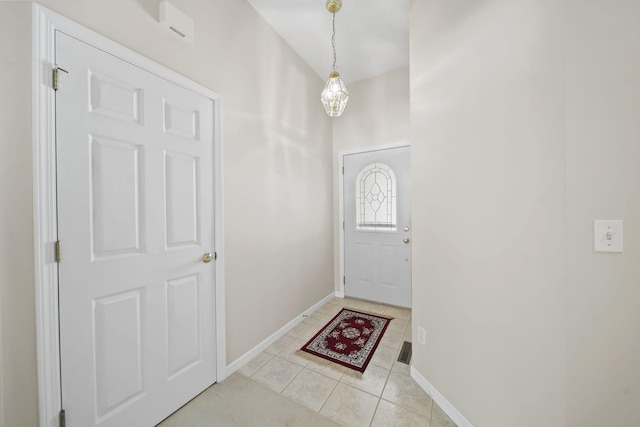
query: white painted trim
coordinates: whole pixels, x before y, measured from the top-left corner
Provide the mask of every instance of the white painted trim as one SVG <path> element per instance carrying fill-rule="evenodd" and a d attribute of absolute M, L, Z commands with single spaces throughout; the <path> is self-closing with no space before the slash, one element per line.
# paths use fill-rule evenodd
<path fill-rule="evenodd" d="M 214 194 L 214 245 L 217 255 L 215 275 L 216 279 L 215 293 L 216 327 L 216 382 L 221 382 L 227 377 L 226 368 L 226 317 L 225 272 L 224 225 L 224 208 L 223 155 L 222 110 L 222 98 L 218 97 L 216 101 L 216 114 L 214 120 L 215 131 L 214 156 L 214 175 L 215 179 Z"/>
<path fill-rule="evenodd" d="M 343 173 L 344 161 L 344 157 L 348 155 L 379 151 L 405 147 L 410 147 L 410 142 L 399 142 L 387 144 L 339 151 L 338 156 L 339 163 L 338 167 L 339 183 L 338 181 L 339 191 L 339 272 L 339 282 L 336 287 L 336 294 L 345 297 L 344 275 L 345 277 L 345 250 L 344 246 L 345 242 L 345 238 L 343 225 L 344 221 L 344 177 Z"/>
<path fill-rule="evenodd" d="M 306 310 L 263 341 L 231 363 L 227 368 L 228 376 L 240 369 L 271 345 L 286 334 L 319 308 L 338 295 L 332 293 Z"/>
<path fill-rule="evenodd" d="M 33 130 L 34 222 L 34 245 L 37 360 L 40 427 L 58 427 L 58 414 L 61 409 L 59 347 L 57 266 L 53 258 L 53 242 L 57 241 L 55 147 L 55 98 L 51 83 L 53 67 L 55 63 L 55 30 L 61 31 L 148 71 L 173 83 L 211 99 L 215 106 L 214 178 L 215 182 L 214 197 L 215 203 L 214 246 L 217 253 L 215 301 L 216 317 L 216 377 L 219 382 L 226 377 L 225 275 L 224 266 L 223 172 L 221 116 L 222 100 L 217 93 L 86 28 L 33 2 L 32 12 L 33 60 L 32 64 Z"/>
<path fill-rule="evenodd" d="M 44 10 L 34 3 L 32 9 L 32 41 L 33 45 L 32 80 L 33 113 L 32 132 L 33 141 L 34 213 L 34 261 L 37 362 L 39 409 L 39 426 L 44 427 L 58 426 L 58 414 L 61 407 L 58 326 L 58 318 L 57 281 L 58 269 L 53 256 L 53 244 L 57 239 L 56 216 L 56 203 L 55 138 L 54 97 L 51 72 L 55 56 L 54 43 L 54 26 L 47 16 Z"/>
<path fill-rule="evenodd" d="M 411 366 L 410 371 L 411 376 L 416 382 L 449 417 L 459 427 L 473 427 L 470 421 L 463 416 L 431 383 L 418 371 L 415 367 Z"/>

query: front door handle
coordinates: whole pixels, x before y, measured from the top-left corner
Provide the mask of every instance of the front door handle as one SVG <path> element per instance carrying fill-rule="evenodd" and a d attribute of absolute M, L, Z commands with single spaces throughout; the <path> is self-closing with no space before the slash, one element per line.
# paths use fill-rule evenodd
<path fill-rule="evenodd" d="M 411 241 L 410 240 L 408 237 L 405 237 L 403 240 L 404 243 L 407 244 Z"/>
<path fill-rule="evenodd" d="M 211 253 L 209 252 L 203 253 L 202 260 L 204 263 L 208 263 L 212 261 L 213 257 Z"/>

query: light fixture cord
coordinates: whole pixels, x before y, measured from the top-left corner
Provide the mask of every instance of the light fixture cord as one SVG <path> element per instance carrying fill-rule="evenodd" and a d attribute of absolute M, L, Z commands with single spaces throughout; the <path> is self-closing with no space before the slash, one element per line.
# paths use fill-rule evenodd
<path fill-rule="evenodd" d="M 335 73 L 336 69 L 336 46 L 335 42 L 336 38 L 335 31 L 335 11 L 331 14 L 333 15 L 332 24 L 332 36 L 331 43 L 332 41 L 333 59 L 333 70 Z"/>

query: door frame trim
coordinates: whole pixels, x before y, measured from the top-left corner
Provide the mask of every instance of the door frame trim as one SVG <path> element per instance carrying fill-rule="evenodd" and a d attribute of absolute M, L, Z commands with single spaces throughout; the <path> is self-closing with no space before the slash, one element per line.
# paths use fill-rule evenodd
<path fill-rule="evenodd" d="M 215 269 L 216 363 L 216 381 L 224 381 L 226 374 L 225 298 L 223 195 L 222 100 L 219 94 L 173 71 L 34 2 L 32 6 L 32 112 L 34 239 L 34 270 L 39 420 L 40 427 L 59 426 L 58 415 L 61 409 L 61 384 L 58 309 L 58 266 L 54 259 L 54 243 L 57 239 L 56 193 L 55 118 L 55 95 L 52 86 L 52 73 L 55 62 L 55 30 L 61 31 L 171 82 L 211 99 L 214 103 L 214 248 L 218 256 Z"/>
<path fill-rule="evenodd" d="M 338 157 L 339 165 L 338 169 L 339 205 L 339 220 L 338 224 L 339 232 L 339 268 L 338 283 L 335 284 L 336 296 L 341 298 L 345 298 L 345 286 L 344 282 L 345 272 L 345 231 L 342 225 L 345 219 L 344 210 L 344 176 L 343 172 L 344 164 L 344 157 L 348 155 L 359 154 L 406 147 L 411 147 L 410 141 L 403 141 L 401 142 L 379 145 L 339 151 Z"/>

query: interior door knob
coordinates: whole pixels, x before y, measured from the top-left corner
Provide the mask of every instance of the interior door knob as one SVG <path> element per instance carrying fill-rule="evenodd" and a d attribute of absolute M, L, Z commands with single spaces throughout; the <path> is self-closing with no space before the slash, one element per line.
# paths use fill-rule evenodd
<path fill-rule="evenodd" d="M 203 254 L 202 259 L 203 262 L 208 263 L 212 261 L 213 257 L 211 253 L 209 252 L 207 252 Z"/>
<path fill-rule="evenodd" d="M 408 237 L 405 237 L 403 240 L 404 243 L 407 244 L 411 241 L 410 240 Z"/>

